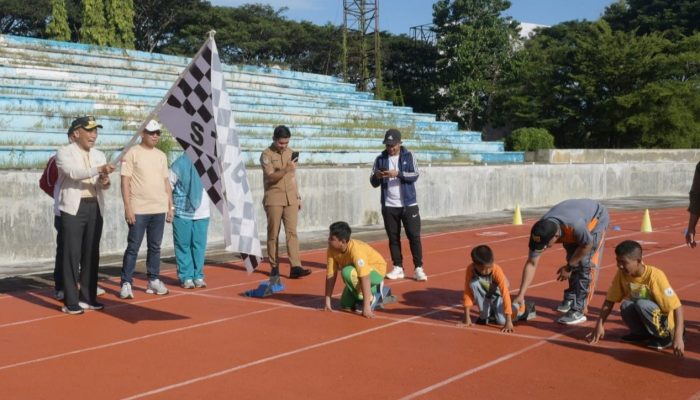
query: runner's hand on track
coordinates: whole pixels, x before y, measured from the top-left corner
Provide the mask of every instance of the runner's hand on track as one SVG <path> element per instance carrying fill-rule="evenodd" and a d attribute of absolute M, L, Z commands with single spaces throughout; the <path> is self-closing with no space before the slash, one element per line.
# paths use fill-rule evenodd
<path fill-rule="evenodd" d="M 694 248 L 698 245 L 697 244 L 695 240 L 695 229 L 688 229 L 685 235 L 686 245 L 687 243 L 688 247 Z"/>

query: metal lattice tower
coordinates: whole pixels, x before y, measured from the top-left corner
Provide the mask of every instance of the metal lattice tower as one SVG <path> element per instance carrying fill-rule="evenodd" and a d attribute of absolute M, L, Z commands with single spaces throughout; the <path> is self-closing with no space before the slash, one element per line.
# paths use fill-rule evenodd
<path fill-rule="evenodd" d="M 375 96 L 380 97 L 382 92 L 381 44 L 379 26 L 379 0 L 343 0 L 343 6 L 344 12 L 342 53 L 343 73 L 343 80 L 348 81 L 351 66 L 358 69 L 359 77 L 358 88 L 363 91 L 367 91 L 369 85 L 373 80 Z M 374 78 L 370 77 L 369 68 L 371 58 L 374 62 Z M 373 49 L 368 44 L 370 39 L 373 43 Z"/>
<path fill-rule="evenodd" d="M 431 24 L 424 24 L 415 26 L 409 28 L 410 30 L 410 36 L 417 42 L 419 41 L 428 43 L 435 44 L 436 40 L 436 35 L 433 29 L 435 25 Z"/>

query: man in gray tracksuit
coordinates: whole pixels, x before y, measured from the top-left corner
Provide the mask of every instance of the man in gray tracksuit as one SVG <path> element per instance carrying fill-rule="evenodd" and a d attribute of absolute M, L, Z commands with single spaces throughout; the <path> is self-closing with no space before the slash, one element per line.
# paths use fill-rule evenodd
<path fill-rule="evenodd" d="M 564 201 L 552 207 L 532 228 L 529 244 L 529 255 L 523 269 L 522 280 L 518 296 L 514 299 L 514 303 L 523 304 L 525 294 L 533 279 L 542 252 L 556 243 L 562 243 L 566 251 L 566 264 L 558 269 L 558 281 L 568 280 L 569 286 L 565 289 L 563 301 L 556 310 L 566 314 L 557 321 L 567 325 L 585 322 L 588 303 L 593 294 L 601 263 L 604 246 L 604 238 L 609 222 L 608 210 L 600 203 L 589 199 L 573 199 Z"/>

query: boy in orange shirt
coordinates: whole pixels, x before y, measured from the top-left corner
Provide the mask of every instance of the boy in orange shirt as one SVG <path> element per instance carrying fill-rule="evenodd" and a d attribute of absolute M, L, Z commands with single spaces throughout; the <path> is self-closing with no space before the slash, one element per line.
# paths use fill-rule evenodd
<path fill-rule="evenodd" d="M 536 317 L 535 306 L 533 302 L 526 302 L 524 306 L 512 304 L 508 287 L 509 283 L 500 266 L 494 263 L 493 253 L 490 247 L 485 245 L 479 245 L 472 250 L 471 255 L 472 263 L 467 267 L 463 300 L 464 307 L 464 326 L 471 326 L 472 322 L 469 313 L 469 308 L 475 304 L 479 307 L 479 317 L 475 323 L 483 325 L 493 321 L 503 326 L 502 332 L 509 333 L 514 331 L 512 316 L 515 312 L 517 320 L 530 320 Z"/>

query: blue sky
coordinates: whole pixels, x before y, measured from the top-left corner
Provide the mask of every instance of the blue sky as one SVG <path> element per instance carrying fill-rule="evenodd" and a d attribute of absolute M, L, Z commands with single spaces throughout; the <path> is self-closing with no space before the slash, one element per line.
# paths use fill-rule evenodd
<path fill-rule="evenodd" d="M 577 19 L 597 20 L 607 7 L 616 0 L 511 0 L 512 7 L 506 13 L 519 21 L 544 25 L 552 25 L 565 21 Z M 380 29 L 389 31 L 395 34 L 408 33 L 411 26 L 432 23 L 432 8 L 433 0 L 379 0 L 379 11 Z M 307 20 L 319 24 L 330 22 L 336 25 L 342 24 L 343 16 L 343 0 L 258 0 L 253 2 L 268 4 L 277 10 L 281 7 L 288 7 L 288 11 L 283 14 L 288 18 L 295 20 Z M 228 6 L 238 6 L 252 1 L 243 0 L 209 0 L 213 5 Z"/>

